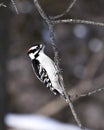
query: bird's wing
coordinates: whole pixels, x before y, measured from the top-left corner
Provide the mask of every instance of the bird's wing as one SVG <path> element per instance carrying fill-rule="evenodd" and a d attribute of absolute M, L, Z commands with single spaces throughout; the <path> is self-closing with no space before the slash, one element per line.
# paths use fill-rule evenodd
<path fill-rule="evenodd" d="M 40 69 L 40 65 L 38 61 L 37 60 L 33 60 L 32 63 L 32 67 L 35 73 L 35 74 L 40 81 L 43 82 L 42 78 L 41 80 L 41 75 L 39 71 Z"/>
<path fill-rule="evenodd" d="M 54 88 L 53 87 L 51 82 L 45 69 L 41 66 L 37 60 L 33 60 L 32 62 L 32 66 L 35 73 L 38 79 L 46 85 L 48 89 L 49 88 L 55 95 L 58 94 L 60 93 Z"/>

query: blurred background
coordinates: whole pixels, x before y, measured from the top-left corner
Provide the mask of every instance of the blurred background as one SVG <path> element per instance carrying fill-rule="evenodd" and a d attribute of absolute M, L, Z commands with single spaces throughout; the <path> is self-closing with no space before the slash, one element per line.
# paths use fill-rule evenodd
<path fill-rule="evenodd" d="M 30 60 L 27 55 L 27 50 L 32 46 L 36 44 L 47 43 L 45 51 L 53 60 L 53 51 L 50 42 L 48 27 L 39 14 L 36 9 L 34 5 L 33 0 L 15 0 L 17 7 L 19 11 L 19 15 L 17 15 L 13 6 L 10 0 L 1 0 L 0 3 L 4 3 L 7 7 L 0 7 L 0 129 L 2 130 L 11 128 L 7 125 L 5 129 L 4 119 L 8 113 L 21 114 L 41 114 L 46 116 L 51 117 L 57 120 L 65 123 L 76 124 L 74 120 L 71 112 L 64 100 L 59 98 L 52 93 L 38 80 L 34 74 L 32 69 Z M 100 27 L 91 25 L 77 24 L 61 24 L 56 26 L 55 31 L 57 46 L 59 52 L 60 58 L 60 65 L 62 69 L 66 90 L 74 97 L 75 94 L 79 94 L 87 92 L 95 89 L 104 87 L 104 41 L 104 27 Z M 82 123 L 87 127 L 94 130 L 104 130 L 104 91 L 88 97 L 82 98 L 74 102 L 75 109 Z M 78 0 L 74 6 L 68 14 L 63 17 L 65 19 L 70 18 L 77 19 L 92 20 L 96 22 L 104 22 L 104 7 L 103 9 L 104 1 L 102 0 Z M 73 0 L 39 0 L 40 4 L 47 14 L 49 16 L 54 16 L 63 12 L 67 8 L 69 4 Z"/>

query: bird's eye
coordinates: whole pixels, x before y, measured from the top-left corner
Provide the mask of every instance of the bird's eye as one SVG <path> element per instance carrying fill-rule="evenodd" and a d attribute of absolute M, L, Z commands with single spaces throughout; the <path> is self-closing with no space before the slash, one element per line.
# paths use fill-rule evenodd
<path fill-rule="evenodd" d="M 39 45 L 38 44 L 37 49 L 39 49 Z"/>

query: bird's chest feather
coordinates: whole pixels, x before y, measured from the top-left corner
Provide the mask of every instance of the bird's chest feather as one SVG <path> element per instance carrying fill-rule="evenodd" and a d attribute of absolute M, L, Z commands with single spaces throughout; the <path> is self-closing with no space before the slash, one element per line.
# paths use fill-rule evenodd
<path fill-rule="evenodd" d="M 48 75 L 51 79 L 52 80 L 56 80 L 57 76 L 57 73 L 55 65 L 53 61 L 47 56 L 43 53 L 41 53 L 38 58 L 37 56 L 37 58 L 40 62 L 41 66 L 46 70 Z"/>

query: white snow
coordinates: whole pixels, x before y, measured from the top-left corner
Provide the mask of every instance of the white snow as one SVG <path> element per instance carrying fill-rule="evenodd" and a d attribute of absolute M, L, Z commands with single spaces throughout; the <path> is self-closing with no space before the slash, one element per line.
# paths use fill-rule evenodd
<path fill-rule="evenodd" d="M 5 118 L 5 123 L 8 127 L 13 128 L 27 130 L 80 130 L 78 126 L 75 126 L 71 124 L 68 124 L 62 123 L 53 119 L 51 119 L 51 118 L 40 115 L 24 114 L 7 114 Z"/>

